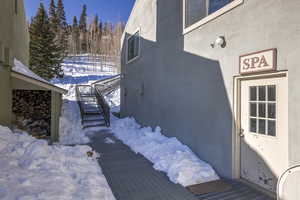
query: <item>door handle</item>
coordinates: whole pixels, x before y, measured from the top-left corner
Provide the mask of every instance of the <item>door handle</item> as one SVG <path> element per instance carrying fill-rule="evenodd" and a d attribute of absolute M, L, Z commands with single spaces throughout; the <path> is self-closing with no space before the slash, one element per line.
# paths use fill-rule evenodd
<path fill-rule="evenodd" d="M 240 137 L 243 137 L 241 138 L 245 137 L 244 133 L 244 129 L 241 128 L 240 131 Z"/>

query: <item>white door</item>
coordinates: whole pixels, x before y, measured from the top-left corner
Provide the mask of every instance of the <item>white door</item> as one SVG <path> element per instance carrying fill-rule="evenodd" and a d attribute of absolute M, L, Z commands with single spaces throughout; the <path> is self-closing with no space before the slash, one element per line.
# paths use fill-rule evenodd
<path fill-rule="evenodd" d="M 241 150 L 241 177 L 270 191 L 275 192 L 278 178 L 288 167 L 288 94 L 287 79 L 284 77 L 279 78 L 252 80 L 246 80 L 241 82 Z"/>

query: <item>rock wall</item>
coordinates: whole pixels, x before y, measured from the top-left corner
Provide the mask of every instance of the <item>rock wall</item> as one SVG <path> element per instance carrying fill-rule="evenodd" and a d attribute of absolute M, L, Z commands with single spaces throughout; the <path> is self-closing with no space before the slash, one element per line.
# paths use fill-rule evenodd
<path fill-rule="evenodd" d="M 13 112 L 15 116 L 15 124 L 18 128 L 26 131 L 34 136 L 38 138 L 48 138 L 51 134 L 51 93 L 50 91 L 32 90 L 13 90 Z"/>

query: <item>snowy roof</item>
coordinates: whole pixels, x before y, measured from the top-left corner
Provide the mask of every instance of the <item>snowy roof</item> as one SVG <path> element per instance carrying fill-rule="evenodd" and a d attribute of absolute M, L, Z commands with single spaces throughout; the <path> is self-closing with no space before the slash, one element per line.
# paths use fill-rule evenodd
<path fill-rule="evenodd" d="M 51 86 L 49 87 L 51 88 L 47 87 L 52 90 L 54 87 L 55 89 L 53 90 L 55 90 L 61 93 L 66 93 L 67 91 L 63 89 L 58 87 L 46 80 L 42 78 L 33 72 L 25 65 L 20 61 L 15 58 L 14 61 L 14 65 L 12 69 L 12 71 L 22 75 L 39 82 L 48 85 L 46 86 Z"/>

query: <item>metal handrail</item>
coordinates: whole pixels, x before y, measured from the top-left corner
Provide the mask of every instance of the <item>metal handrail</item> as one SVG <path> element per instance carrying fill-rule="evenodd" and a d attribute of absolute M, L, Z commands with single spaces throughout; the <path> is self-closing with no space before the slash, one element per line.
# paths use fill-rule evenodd
<path fill-rule="evenodd" d="M 85 114 L 83 102 L 86 102 L 82 99 L 85 97 L 94 97 L 96 101 L 96 102 L 101 109 L 100 114 L 103 115 L 104 121 L 106 126 L 109 127 L 110 125 L 110 107 L 105 98 L 103 97 L 107 94 L 110 93 L 116 89 L 120 84 L 120 75 L 119 75 L 112 77 L 95 82 L 91 85 L 76 85 L 76 97 L 80 110 L 82 121 L 83 124 L 83 117 Z M 81 88 L 90 88 L 90 92 L 88 92 L 84 94 L 82 94 Z"/>
<path fill-rule="evenodd" d="M 102 84 L 100 83 L 105 84 L 115 80 L 116 79 L 120 79 L 120 73 L 119 75 L 115 75 L 115 76 L 103 79 L 95 82 L 90 85 Z"/>
<path fill-rule="evenodd" d="M 102 85 L 98 84 L 94 85 L 94 88 L 96 88 L 101 91 L 102 94 L 105 95 L 109 94 L 110 93 L 115 90 L 115 88 L 119 87 L 120 83 L 120 78 L 116 79 L 112 80 L 114 81 L 107 82 L 110 84 L 100 84 Z"/>
<path fill-rule="evenodd" d="M 104 120 L 107 127 L 110 127 L 110 107 L 109 105 L 102 94 L 101 93 L 96 87 L 95 89 L 95 93 L 98 105 L 100 105 L 102 109 L 103 113 Z"/>

